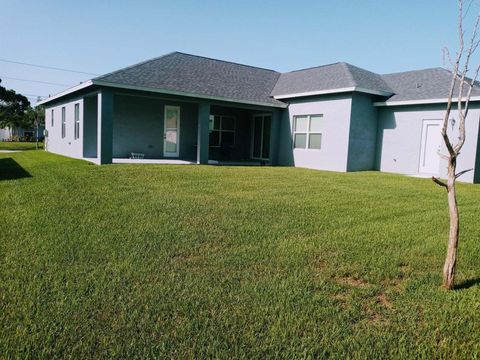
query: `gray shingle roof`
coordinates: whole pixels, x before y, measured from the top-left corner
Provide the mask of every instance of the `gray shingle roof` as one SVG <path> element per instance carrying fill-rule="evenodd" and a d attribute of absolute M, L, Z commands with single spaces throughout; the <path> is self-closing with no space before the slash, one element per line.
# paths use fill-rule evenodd
<path fill-rule="evenodd" d="M 284 73 L 271 70 L 188 54 L 176 52 L 140 63 L 93 79 L 93 84 L 130 86 L 161 91 L 171 91 L 196 96 L 242 102 L 285 106 L 285 103 L 272 98 L 276 96 L 326 91 L 334 93 L 336 89 L 357 88 L 383 93 L 386 102 L 425 100 L 447 98 L 452 76 L 451 72 L 442 68 L 436 68 L 380 75 L 343 62 Z M 69 91 L 44 100 L 42 104 L 78 90 L 73 88 Z M 472 96 L 480 96 L 480 83 L 472 92 Z"/>
<path fill-rule="evenodd" d="M 177 52 L 169 54 L 128 67 L 93 79 L 94 83 L 96 80 L 125 85 L 182 92 L 213 97 L 232 99 L 242 101 L 278 105 L 283 103 L 272 98 L 270 94 L 277 81 L 280 73 L 270 70 Z"/>
<path fill-rule="evenodd" d="M 347 63 L 341 62 L 332 64 L 290 72 L 281 74 L 279 79 L 272 92 L 272 96 L 279 96 L 283 95 L 294 94 L 354 87 L 389 93 L 394 93 L 380 75 L 357 67 Z"/>
<path fill-rule="evenodd" d="M 394 95 L 387 100 L 387 102 L 400 101 L 439 99 L 444 99 L 448 97 L 452 79 L 452 73 L 444 68 L 432 68 L 428 69 L 404 72 L 382 75 L 382 77 L 388 85 L 392 88 Z M 480 88 L 475 86 L 471 94 L 474 96 L 480 95 Z"/>

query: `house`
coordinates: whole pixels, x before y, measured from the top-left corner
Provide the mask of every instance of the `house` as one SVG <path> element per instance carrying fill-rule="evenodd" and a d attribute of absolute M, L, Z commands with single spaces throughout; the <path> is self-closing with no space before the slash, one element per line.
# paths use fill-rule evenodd
<path fill-rule="evenodd" d="M 20 141 L 35 141 L 37 136 L 37 128 L 30 128 L 18 127 L 12 128 L 8 127 L 0 128 L 0 141 L 9 141 L 14 139 L 18 139 Z M 44 136 L 44 126 L 39 126 L 38 130 L 38 134 L 39 140 L 43 140 Z"/>
<path fill-rule="evenodd" d="M 104 164 L 126 161 L 138 162 L 233 163 L 268 163 L 272 165 L 294 166 L 342 172 L 372 170 L 422 176 L 443 176 L 446 172 L 446 163 L 436 152 L 445 151 L 440 136 L 440 125 L 444 115 L 452 73 L 442 68 L 438 68 L 381 75 L 341 62 L 286 73 L 193 55 L 174 52 L 90 80 L 40 102 L 46 107 L 46 151 Z M 480 182 L 479 120 L 480 114 L 480 88 L 475 88 L 466 125 L 467 138 L 458 163 L 459 170 L 474 169 L 463 176 L 462 181 Z M 455 138 L 455 111 L 448 130 Z M 133 153 L 141 153 L 145 160 L 127 160 Z"/>

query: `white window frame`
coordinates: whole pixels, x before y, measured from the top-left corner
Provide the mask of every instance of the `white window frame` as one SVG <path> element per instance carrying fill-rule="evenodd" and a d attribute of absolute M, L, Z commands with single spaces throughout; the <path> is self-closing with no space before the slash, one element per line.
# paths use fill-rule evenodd
<path fill-rule="evenodd" d="M 179 157 L 180 147 L 180 137 L 181 111 L 181 107 L 179 106 L 165 105 L 164 110 L 164 129 L 163 152 L 163 156 L 166 157 L 173 157 L 171 158 Z M 167 138 L 166 140 L 167 126 L 167 113 L 170 109 L 171 110 L 177 111 L 178 116 L 177 123 L 176 133 L 177 139 L 176 138 L 177 142 L 176 152 L 167 152 L 166 149 L 166 144 Z"/>
<path fill-rule="evenodd" d="M 323 120 L 323 114 L 311 114 L 309 115 L 296 115 L 293 117 L 292 128 L 292 148 L 295 150 L 300 150 L 319 151 L 322 149 L 323 139 L 323 132 L 319 131 L 310 131 L 311 123 L 311 117 L 321 117 Z M 310 148 L 310 134 L 317 135 L 321 136 L 320 148 L 318 149 L 314 148 Z M 296 134 L 306 134 L 306 145 L 304 148 L 300 147 L 295 147 L 295 142 Z M 304 118 L 306 117 L 308 118 L 307 129 L 306 131 L 296 131 L 297 125 L 297 118 Z"/>
<path fill-rule="evenodd" d="M 219 143 L 215 145 L 213 145 L 209 143 L 209 147 L 214 147 L 218 148 L 222 146 L 222 134 L 225 132 L 233 133 L 233 144 L 231 145 L 235 145 L 236 141 L 236 119 L 234 116 L 226 115 L 220 115 L 216 114 L 218 115 L 210 115 L 210 121 L 214 122 L 215 116 L 219 117 L 220 119 L 219 129 L 209 129 L 209 135 L 210 137 L 210 133 L 215 131 L 219 133 Z M 233 119 L 233 130 L 223 129 L 223 120 L 224 118 L 228 118 Z"/>
<path fill-rule="evenodd" d="M 61 109 L 61 133 L 62 139 L 66 137 L 66 108 L 64 105 Z"/>
<path fill-rule="evenodd" d="M 74 140 L 79 139 L 80 135 L 80 105 L 79 103 L 75 103 L 74 106 Z"/>

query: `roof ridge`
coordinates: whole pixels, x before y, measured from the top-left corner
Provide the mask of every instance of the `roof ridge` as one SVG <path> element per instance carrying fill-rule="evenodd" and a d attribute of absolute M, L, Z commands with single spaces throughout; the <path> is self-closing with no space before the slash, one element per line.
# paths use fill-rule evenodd
<path fill-rule="evenodd" d="M 166 57 L 174 54 L 178 52 L 174 51 L 157 57 L 142 61 L 129 66 L 118 69 L 105 74 L 103 74 L 92 79 L 93 80 L 99 79 L 116 73 L 122 71 L 130 69 L 137 66 L 143 65 L 147 63 L 155 61 L 164 57 Z"/>
<path fill-rule="evenodd" d="M 324 67 L 340 64 L 342 63 L 340 62 L 333 62 L 335 63 L 326 64 L 322 65 L 314 66 L 311 67 L 294 70 L 287 72 L 281 74 L 285 74 L 297 72 L 314 69 Z"/>
<path fill-rule="evenodd" d="M 352 81 L 355 86 L 358 86 L 358 84 L 350 70 L 349 66 L 350 65 L 345 62 L 340 62 L 339 64 L 344 68 L 348 78 Z"/>
<path fill-rule="evenodd" d="M 409 73 L 420 72 L 430 70 L 440 70 L 451 73 L 451 71 L 443 67 L 429 67 L 431 68 L 427 68 L 411 70 L 397 72 L 382 74 L 379 75 L 382 76 L 397 75 L 402 74 Z"/>
<path fill-rule="evenodd" d="M 362 70 L 363 71 L 365 71 L 372 74 L 379 76 L 381 76 L 382 75 L 378 73 L 358 66 L 353 64 L 344 62 L 344 64 L 348 67 L 350 67 Z"/>
<path fill-rule="evenodd" d="M 279 74 L 281 73 L 275 70 L 256 66 L 239 63 L 221 59 L 218 59 L 210 57 L 199 55 L 186 53 L 184 52 L 175 51 L 174 53 L 200 58 L 221 62 L 247 67 L 274 72 Z"/>

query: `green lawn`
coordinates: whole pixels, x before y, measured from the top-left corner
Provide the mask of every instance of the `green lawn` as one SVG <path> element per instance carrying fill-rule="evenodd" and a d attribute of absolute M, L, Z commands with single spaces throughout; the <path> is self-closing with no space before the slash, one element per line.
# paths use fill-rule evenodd
<path fill-rule="evenodd" d="M 448 226 L 445 192 L 429 180 L 370 172 L 341 174 L 292 168 L 134 165 L 99 166 L 38 151 L 0 155 L 0 358 L 105 358 L 109 357 L 228 358 L 302 358 L 325 357 L 469 358 L 480 356 L 480 185 L 458 185 L 462 227 L 458 272 L 459 289 L 448 293 L 440 287 Z"/>
<path fill-rule="evenodd" d="M 36 148 L 36 143 L 34 142 L 16 142 L 4 141 L 0 141 L 0 150 L 35 150 Z M 41 141 L 39 144 L 39 149 L 43 149 L 43 144 Z"/>

